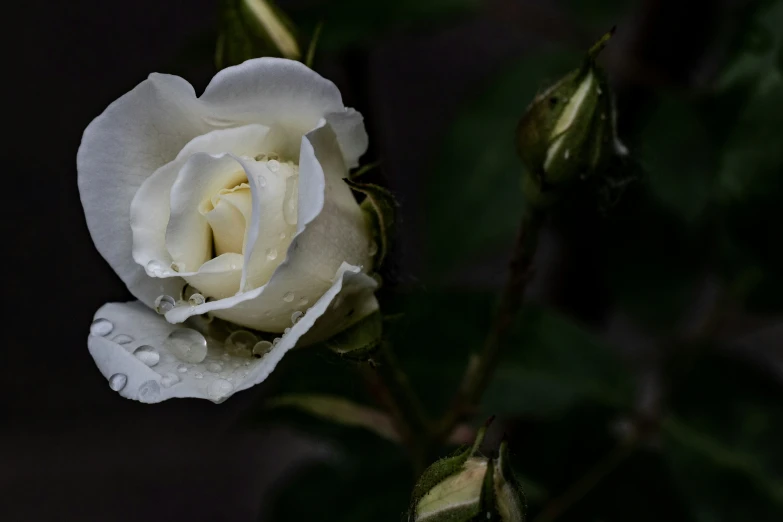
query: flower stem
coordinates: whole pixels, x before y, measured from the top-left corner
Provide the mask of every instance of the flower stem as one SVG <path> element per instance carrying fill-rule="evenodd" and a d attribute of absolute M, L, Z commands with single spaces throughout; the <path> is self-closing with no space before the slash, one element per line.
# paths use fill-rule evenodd
<path fill-rule="evenodd" d="M 460 386 L 453 400 L 452 405 L 438 424 L 436 435 L 437 440 L 444 441 L 463 417 L 474 412 L 495 370 L 522 303 L 524 291 L 532 273 L 531 266 L 538 242 L 538 236 L 545 217 L 545 211 L 530 205 L 526 209 L 519 226 L 515 245 L 509 265 L 509 275 L 501 297 L 498 311 L 480 352 L 473 354 L 466 369 Z"/>
<path fill-rule="evenodd" d="M 384 342 L 372 365 L 366 371 L 366 376 L 376 389 L 378 397 L 393 417 L 401 437 L 410 450 L 414 466 L 414 472 L 418 475 L 425 465 L 429 446 L 428 435 L 431 431 L 429 417 L 420 399 L 399 363 L 390 343 Z"/>

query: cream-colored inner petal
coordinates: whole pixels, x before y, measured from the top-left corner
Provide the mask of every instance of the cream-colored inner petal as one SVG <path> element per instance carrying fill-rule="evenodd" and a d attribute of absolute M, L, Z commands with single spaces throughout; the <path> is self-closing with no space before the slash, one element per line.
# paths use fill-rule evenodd
<path fill-rule="evenodd" d="M 222 189 L 209 200 L 202 203 L 200 210 L 201 214 L 205 217 L 212 230 L 215 255 L 219 256 L 225 253 L 235 253 L 240 254 L 244 252 L 245 230 L 251 218 L 252 206 L 252 197 L 250 189 L 246 182 L 229 189 Z"/>

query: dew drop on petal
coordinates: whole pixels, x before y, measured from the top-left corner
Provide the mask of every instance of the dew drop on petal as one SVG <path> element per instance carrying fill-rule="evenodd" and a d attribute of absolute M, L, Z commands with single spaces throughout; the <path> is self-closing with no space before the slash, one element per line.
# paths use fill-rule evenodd
<path fill-rule="evenodd" d="M 174 308 L 176 302 L 174 298 L 168 295 L 161 295 L 156 298 L 155 303 L 155 309 L 157 313 L 163 315 Z"/>
<path fill-rule="evenodd" d="M 273 346 L 278 344 L 280 342 L 281 338 L 282 337 L 275 337 L 272 342 Z"/>
<path fill-rule="evenodd" d="M 144 345 L 137 348 L 133 353 L 134 356 L 146 365 L 150 367 L 157 365 L 160 360 L 160 354 L 156 351 L 154 347 L 148 345 Z"/>
<path fill-rule="evenodd" d="M 290 332 L 291 328 L 289 327 L 290 328 L 285 328 L 284 331 L 284 335 L 288 334 Z"/>
<path fill-rule="evenodd" d="M 162 277 L 166 271 L 165 265 L 159 261 L 155 260 L 150 260 L 145 267 L 145 270 L 148 276 L 153 277 Z"/>
<path fill-rule="evenodd" d="M 105 336 L 112 332 L 114 326 L 112 322 L 104 318 L 100 318 L 93 321 L 90 327 L 90 334 L 98 336 Z"/>
<path fill-rule="evenodd" d="M 205 298 L 202 294 L 198 293 L 194 293 L 189 297 L 188 302 L 190 306 L 194 307 L 199 306 L 205 303 Z"/>
<path fill-rule="evenodd" d="M 266 178 L 262 175 L 258 175 L 257 178 L 257 182 L 259 187 L 263 187 L 262 188 L 266 186 L 267 182 Z"/>
<path fill-rule="evenodd" d="M 229 335 L 225 342 L 225 346 L 228 351 L 234 355 L 244 356 L 249 357 L 251 354 L 251 350 L 258 340 L 254 334 L 245 330 L 237 330 Z"/>
<path fill-rule="evenodd" d="M 159 396 L 160 392 L 160 386 L 158 382 L 154 380 L 149 380 L 142 384 L 138 392 L 139 400 L 144 403 L 149 403 L 156 402 Z"/>
<path fill-rule="evenodd" d="M 253 348 L 252 352 L 254 356 L 258 358 L 262 357 L 271 351 L 272 347 L 272 343 L 268 341 L 259 341 Z"/>
<path fill-rule="evenodd" d="M 280 164 L 278 160 L 272 159 L 270 159 L 267 164 L 268 169 L 272 172 L 278 172 L 280 168 Z"/>
<path fill-rule="evenodd" d="M 181 379 L 179 376 L 173 373 L 167 373 L 161 377 L 161 385 L 165 388 L 169 388 L 175 384 L 179 383 Z"/>
<path fill-rule="evenodd" d="M 303 317 L 304 313 L 300 311 L 296 311 L 292 313 L 291 317 L 291 321 L 294 325 Z"/>
<path fill-rule="evenodd" d="M 113 391 L 118 392 L 122 390 L 125 386 L 127 382 L 127 376 L 121 373 L 117 373 L 112 375 L 109 379 L 109 386 Z"/>
<path fill-rule="evenodd" d="M 261 154 L 256 155 L 254 159 L 257 161 L 262 161 L 267 158 L 265 153 L 261 153 Z"/>
<path fill-rule="evenodd" d="M 278 252 L 276 248 L 270 248 L 266 250 L 266 258 L 270 261 L 271 261 L 275 260 L 278 256 Z"/>
<path fill-rule="evenodd" d="M 208 388 L 208 394 L 210 398 L 214 401 L 220 401 L 226 398 L 233 390 L 233 385 L 226 380 L 222 379 L 217 379 L 210 384 Z"/>
<path fill-rule="evenodd" d="M 283 297 L 283 301 L 290 303 L 293 301 L 295 296 L 293 292 L 287 292 Z"/>
<path fill-rule="evenodd" d="M 112 340 L 116 343 L 122 345 L 128 344 L 130 343 L 134 340 L 131 336 L 124 334 L 119 334 L 112 338 Z"/>
<path fill-rule="evenodd" d="M 206 370 L 213 373 L 218 373 L 222 371 L 222 367 L 219 363 L 213 362 L 206 364 Z"/>
<path fill-rule="evenodd" d="M 298 305 L 299 307 L 303 307 L 307 305 L 309 302 L 310 301 L 306 298 L 302 298 L 299 302 Z"/>
<path fill-rule="evenodd" d="M 204 336 L 195 330 L 184 328 L 174 330 L 170 333 L 164 342 L 164 347 L 179 359 L 191 363 L 200 363 L 205 359 L 207 352 L 207 342 Z"/>
<path fill-rule="evenodd" d="M 179 364 L 177 367 L 177 371 L 181 373 L 185 373 L 188 372 L 188 368 L 187 365 L 183 364 Z"/>
<path fill-rule="evenodd" d="M 193 376 L 194 376 L 195 379 L 201 379 L 203 378 L 203 374 L 200 372 L 194 372 Z"/>

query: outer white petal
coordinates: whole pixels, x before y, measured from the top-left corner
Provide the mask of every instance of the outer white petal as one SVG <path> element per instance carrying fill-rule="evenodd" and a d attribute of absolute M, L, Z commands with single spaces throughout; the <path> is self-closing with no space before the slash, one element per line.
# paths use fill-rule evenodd
<path fill-rule="evenodd" d="M 161 293 L 173 293 L 181 284 L 175 280 L 161 281 L 149 278 L 142 267 L 135 263 L 131 255 L 132 237 L 128 221 L 128 212 L 131 201 L 142 183 L 158 168 L 174 159 L 186 143 L 209 130 L 203 111 L 190 84 L 175 76 L 153 74 L 134 89 L 114 102 L 86 128 L 77 156 L 78 184 L 89 230 L 98 250 L 117 273 L 136 297 L 149 304 Z"/>
<path fill-rule="evenodd" d="M 352 108 L 347 108 L 342 111 L 328 114 L 325 116 L 326 120 L 332 127 L 336 135 L 346 163 L 349 168 L 353 168 L 359 165 L 359 158 L 367 151 L 369 140 L 364 124 L 363 117 L 359 112 Z"/>
<path fill-rule="evenodd" d="M 193 315 L 211 312 L 218 317 L 245 326 L 271 332 L 279 332 L 290 325 L 291 314 L 296 311 L 303 311 L 320 297 L 333 283 L 333 274 L 344 263 L 360 267 L 369 265 L 369 232 L 362 212 L 349 188 L 343 180 L 347 172 L 333 132 L 323 121 L 322 126 L 307 135 L 303 141 L 300 163 L 300 178 L 298 228 L 299 232 L 289 247 L 286 260 L 280 265 L 266 285 L 229 298 L 211 302 L 195 307 L 178 307 L 166 314 L 167 320 L 178 323 Z"/>
<path fill-rule="evenodd" d="M 109 303 L 98 310 L 94 317 L 110 320 L 114 327 L 110 334 L 104 337 L 91 334 L 88 339 L 89 350 L 102 374 L 108 379 L 117 374 L 125 375 L 127 382 L 118 392 L 124 397 L 149 403 L 154 403 L 177 397 L 205 398 L 217 403 L 223 401 L 235 393 L 246 389 L 265 380 L 285 354 L 296 345 L 302 336 L 314 327 L 319 328 L 321 321 L 342 308 L 333 304 L 360 298 L 368 310 L 377 305 L 372 297 L 374 281 L 354 268 L 344 265 L 336 276 L 335 282 L 328 290 L 262 359 L 249 359 L 226 355 L 221 344 L 209 340 L 207 358 L 200 364 L 183 363 L 166 350 L 164 341 L 171 332 L 182 327 L 171 324 L 138 302 L 126 303 Z M 142 345 L 152 346 L 160 356 L 159 362 L 150 368 L 132 353 Z M 134 340 L 124 345 L 111 340 L 119 335 L 130 336 Z"/>
<path fill-rule="evenodd" d="M 347 164 L 352 167 L 358 164 L 358 158 L 367 150 L 367 138 L 361 115 L 354 110 L 345 108 L 339 91 L 335 85 L 298 61 L 266 57 L 247 61 L 242 64 L 224 69 L 213 78 L 200 99 L 204 104 L 210 123 L 217 126 L 232 126 L 249 123 L 260 123 L 270 126 L 280 126 L 298 138 L 316 127 L 324 117 L 335 123 L 334 128 Z"/>

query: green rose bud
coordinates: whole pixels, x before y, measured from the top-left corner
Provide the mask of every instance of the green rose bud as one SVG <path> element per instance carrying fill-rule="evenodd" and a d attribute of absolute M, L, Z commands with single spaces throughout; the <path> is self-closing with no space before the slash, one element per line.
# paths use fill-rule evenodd
<path fill-rule="evenodd" d="M 527 169 L 528 178 L 524 182 L 525 191 L 534 202 L 546 201 L 554 196 L 555 189 L 561 188 L 579 179 L 584 179 L 603 169 L 614 156 L 627 154 L 626 148 L 616 139 L 615 117 L 613 103 L 605 75 L 594 61 L 612 35 L 613 31 L 603 36 L 590 50 L 581 66 L 568 74 L 544 92 L 536 97 L 520 120 L 517 129 L 517 145 L 518 153 Z"/>
<path fill-rule="evenodd" d="M 480 430 L 473 446 L 455 456 L 438 461 L 423 473 L 413 493 L 408 519 L 409 522 L 476 522 L 480 521 L 517 522 L 524 521 L 525 503 L 522 491 L 509 466 L 507 444 L 502 442 L 498 459 L 491 459 L 478 454 L 478 448 L 482 441 L 486 430 L 486 426 Z"/>

